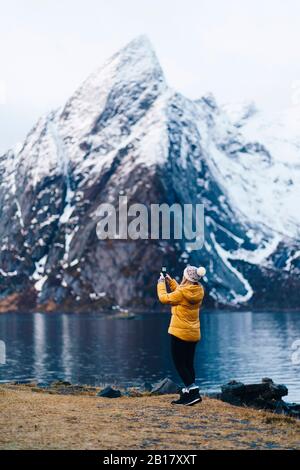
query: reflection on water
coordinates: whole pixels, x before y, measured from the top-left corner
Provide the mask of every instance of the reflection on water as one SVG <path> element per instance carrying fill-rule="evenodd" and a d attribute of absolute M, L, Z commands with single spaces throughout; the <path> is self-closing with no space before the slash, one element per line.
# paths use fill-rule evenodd
<path fill-rule="evenodd" d="M 113 319 L 106 316 L 94 314 L 4 314 L 0 315 L 0 339 L 6 342 L 6 365 L 0 365 L 0 381 L 33 379 L 45 383 L 58 379 L 63 379 L 73 383 L 98 384 L 105 382 L 113 382 L 125 385 L 140 383 L 147 381 L 153 382 L 167 376 L 179 381 L 171 361 L 167 331 L 169 315 L 165 313 L 141 315 L 134 320 Z M 202 390 L 218 390 L 220 385 L 233 378 L 247 382 L 252 382 L 268 375 L 279 383 L 285 383 L 289 389 L 289 400 L 300 401 L 299 365 L 293 364 L 291 359 L 293 342 L 300 338 L 300 313 L 223 312 L 214 311 L 201 313 L 202 340 L 198 347 L 196 356 L 197 380 Z"/>

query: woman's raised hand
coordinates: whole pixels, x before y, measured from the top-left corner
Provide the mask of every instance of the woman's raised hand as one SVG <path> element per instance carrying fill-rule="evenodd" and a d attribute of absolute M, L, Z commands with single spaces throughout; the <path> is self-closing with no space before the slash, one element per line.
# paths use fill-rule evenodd
<path fill-rule="evenodd" d="M 169 274 L 166 274 L 165 278 L 168 283 L 172 280 L 172 279 Z"/>

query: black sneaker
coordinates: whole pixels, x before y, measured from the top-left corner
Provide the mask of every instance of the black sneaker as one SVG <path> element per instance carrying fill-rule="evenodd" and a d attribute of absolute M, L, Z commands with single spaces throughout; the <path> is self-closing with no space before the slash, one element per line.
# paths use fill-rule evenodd
<path fill-rule="evenodd" d="M 187 401 L 187 397 L 188 399 L 189 392 L 185 392 L 182 390 L 181 389 L 179 399 L 175 400 L 172 401 L 171 404 L 175 405 L 179 404 L 177 405 L 185 404 Z"/>
<path fill-rule="evenodd" d="M 199 392 L 199 388 L 195 388 L 190 390 L 183 404 L 187 405 L 188 406 L 192 406 L 196 404 L 197 403 L 202 401 L 202 399 Z"/>

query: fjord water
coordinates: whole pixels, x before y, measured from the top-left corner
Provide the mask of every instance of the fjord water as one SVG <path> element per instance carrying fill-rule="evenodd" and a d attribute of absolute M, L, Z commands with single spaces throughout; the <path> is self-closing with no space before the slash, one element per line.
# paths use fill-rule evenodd
<path fill-rule="evenodd" d="M 168 329 L 169 313 L 142 314 L 131 320 L 117 318 L 104 314 L 26 313 L 22 314 L 6 313 L 0 315 L 0 339 L 6 343 L 6 365 L 0 365 L 0 382 L 31 380 L 46 384 L 59 379 L 74 383 L 96 385 L 106 383 L 118 384 L 126 386 L 140 384 L 146 381 L 153 383 L 167 376 L 179 381 L 170 359 Z M 283 383 L 288 386 L 289 394 L 286 400 L 300 402 L 300 365 L 292 361 L 292 344 L 300 338 L 300 313 L 272 312 L 249 312 L 203 311 L 201 315 L 202 339 L 198 346 L 196 357 L 197 381 L 203 391 L 218 391 L 221 384 L 233 379 L 248 383 L 260 381 L 262 377 L 271 377 L 276 383 Z"/>

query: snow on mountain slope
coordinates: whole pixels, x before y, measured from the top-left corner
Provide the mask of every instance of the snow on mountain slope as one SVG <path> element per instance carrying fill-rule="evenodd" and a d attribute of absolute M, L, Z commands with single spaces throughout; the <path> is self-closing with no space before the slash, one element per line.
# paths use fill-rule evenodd
<path fill-rule="evenodd" d="M 126 141 L 132 139 L 132 129 L 144 118 L 143 128 L 150 124 L 151 118 L 147 113 L 148 109 L 154 104 L 159 96 L 165 92 L 167 88 L 162 71 L 151 45 L 146 37 L 142 36 L 133 41 L 110 59 L 99 69 L 87 79 L 71 98 L 61 112 L 58 119 L 58 126 L 61 130 L 61 135 L 65 142 L 66 149 L 73 165 L 78 164 L 81 172 L 83 160 L 88 154 L 88 164 L 96 175 L 101 170 L 101 166 L 111 160 L 113 155 Z M 89 168 L 85 169 L 84 175 L 90 176 Z M 77 173 L 75 168 L 75 178 Z"/>
<path fill-rule="evenodd" d="M 242 119 L 236 120 L 232 118 L 241 134 L 237 139 L 241 142 L 228 156 L 223 153 L 215 156 L 216 164 L 228 182 L 227 186 L 232 199 L 249 221 L 265 226 L 276 235 L 300 239 L 300 213 L 296 209 L 300 196 L 300 110 L 295 107 L 273 116 L 269 116 L 261 111 L 250 112 L 246 118 L 248 106 L 242 105 L 240 115 Z M 253 143 L 249 153 L 244 154 L 249 141 Z M 225 110 L 231 118 L 230 106 L 226 106 Z M 262 158 L 260 147 L 266 157 Z"/>
<path fill-rule="evenodd" d="M 77 310 L 108 308 L 116 304 L 139 309 L 157 307 L 155 284 L 162 263 L 166 264 L 171 273 L 180 273 L 186 264 L 204 264 L 207 268 L 207 305 L 266 307 L 288 305 L 293 308 L 299 305 L 299 215 L 296 209 L 299 198 L 299 135 L 294 118 L 283 114 L 268 121 L 253 105 L 219 107 L 212 94 L 195 101 L 190 100 L 168 87 L 152 46 L 144 35 L 135 39 L 92 74 L 62 107 L 41 118 L 18 150 L 8 152 L 0 158 L 0 305 L 9 305 L 12 310 L 29 309 L 54 310 L 58 308 Z M 153 203 L 203 203 L 205 207 L 205 245 L 200 251 L 189 251 L 186 240 L 99 240 L 96 235 L 97 211 L 102 202 L 117 203 L 120 194 L 126 194 L 130 202 L 139 202 L 149 206 Z M 277 287 L 279 281 L 284 287 L 281 293 Z"/>

